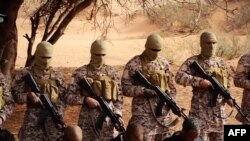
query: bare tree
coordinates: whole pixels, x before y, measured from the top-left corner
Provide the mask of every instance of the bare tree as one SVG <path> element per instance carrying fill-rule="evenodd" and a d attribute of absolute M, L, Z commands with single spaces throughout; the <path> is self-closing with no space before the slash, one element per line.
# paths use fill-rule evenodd
<path fill-rule="evenodd" d="M 128 2 L 132 2 L 134 0 L 114 0 L 116 1 L 108 0 L 67 0 L 69 1 L 63 0 L 47 0 L 40 5 L 40 6 L 33 14 L 30 18 L 31 24 L 31 31 L 30 35 L 26 34 L 24 36 L 28 41 L 27 59 L 25 66 L 29 66 L 32 62 L 34 57 L 32 55 L 32 50 L 34 42 L 36 38 L 36 34 L 38 30 L 42 30 L 43 34 L 42 41 L 47 41 L 53 44 L 55 44 L 64 33 L 65 30 L 69 24 L 77 14 L 84 10 L 85 10 L 84 14 L 86 15 L 86 19 L 93 23 L 94 27 L 103 30 L 102 35 L 104 38 L 108 31 L 108 30 L 112 25 L 112 4 L 115 2 L 124 8 L 127 6 L 125 6 Z M 102 14 L 99 17 L 98 14 Z M 101 21 L 100 17 L 102 17 Z"/>
<path fill-rule="evenodd" d="M 28 40 L 27 58 L 25 66 L 29 66 L 31 63 L 33 59 L 32 52 L 32 48 L 36 37 L 37 29 L 38 31 L 40 24 L 44 24 L 42 41 L 47 41 L 53 44 L 57 42 L 59 38 L 63 35 L 65 30 L 68 25 L 76 15 L 84 9 L 90 6 L 93 1 L 94 0 L 73 0 L 69 1 L 61 0 L 48 0 L 41 4 L 41 5 L 34 13 L 30 18 L 31 24 L 31 34 L 29 35 L 27 34 L 23 36 Z"/>
<path fill-rule="evenodd" d="M 83 10 L 86 19 L 93 23 L 94 27 L 102 30 L 102 36 L 104 36 L 108 33 L 108 29 L 113 26 L 112 17 L 112 12 L 114 4 L 115 3 L 128 11 L 130 10 L 130 6 L 135 5 L 140 6 L 146 11 L 155 7 L 161 7 L 168 2 L 176 2 L 180 7 L 184 7 L 194 11 L 193 28 L 191 32 L 196 28 L 199 22 L 202 17 L 203 8 L 202 2 L 207 2 L 207 4 L 214 5 L 224 10 L 228 13 L 233 13 L 235 9 L 231 10 L 228 7 L 228 0 L 35 0 L 40 1 L 40 5 L 38 7 L 30 17 L 31 25 L 31 34 L 25 34 L 24 36 L 28 41 L 27 58 L 25 66 L 29 66 L 32 61 L 32 51 L 33 45 L 35 41 L 38 30 L 42 32 L 42 41 L 47 41 L 53 44 L 57 42 L 64 33 L 65 30 L 69 24 L 74 18 L 78 14 Z M 15 64 L 17 52 L 17 37 L 16 20 L 18 11 L 24 0 L 0 0 L 0 13 L 8 15 L 8 24 L 0 24 L 0 57 L 1 69 L 4 75 L 10 80 Z M 221 5 L 221 1 L 224 1 L 225 6 Z"/>
<path fill-rule="evenodd" d="M 106 29 L 111 26 L 111 22 L 106 19 L 111 19 L 111 9 L 113 1 L 111 0 L 40 0 L 40 5 L 33 14 L 30 18 L 31 24 L 31 31 L 30 35 L 26 34 L 24 36 L 28 41 L 28 47 L 27 51 L 28 57 L 27 56 L 26 66 L 30 65 L 32 58 L 32 53 L 31 55 L 33 45 L 36 38 L 36 35 L 39 28 L 44 27 L 42 40 L 51 42 L 52 44 L 56 43 L 63 34 L 68 25 L 73 19 L 77 14 L 86 9 L 86 14 L 89 20 L 96 21 L 94 26 L 101 28 Z M 0 13 L 8 16 L 8 23 L 0 25 L 0 56 L 1 70 L 8 80 L 10 81 L 15 67 L 15 63 L 17 54 L 17 33 L 16 22 L 18 11 L 25 0 L 0 0 Z M 119 4 L 123 6 L 131 0 L 114 0 Z M 102 13 L 105 18 L 100 22 L 96 20 L 98 13 Z"/>

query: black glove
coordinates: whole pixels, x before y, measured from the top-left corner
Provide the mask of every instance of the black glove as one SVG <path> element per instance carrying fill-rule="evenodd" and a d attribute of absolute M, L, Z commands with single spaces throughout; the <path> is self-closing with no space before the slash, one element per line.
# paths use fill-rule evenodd
<path fill-rule="evenodd" d="M 156 92 L 154 90 L 148 89 L 144 89 L 144 93 L 143 93 L 145 97 L 150 98 L 156 96 Z"/>

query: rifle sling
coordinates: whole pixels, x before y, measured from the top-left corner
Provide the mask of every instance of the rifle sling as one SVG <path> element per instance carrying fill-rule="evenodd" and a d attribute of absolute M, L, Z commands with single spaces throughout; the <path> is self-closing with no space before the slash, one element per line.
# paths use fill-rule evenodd
<path fill-rule="evenodd" d="M 164 104 L 164 102 L 163 101 L 159 99 L 156 106 L 155 111 L 155 112 L 156 117 L 162 116 L 162 111 Z"/>

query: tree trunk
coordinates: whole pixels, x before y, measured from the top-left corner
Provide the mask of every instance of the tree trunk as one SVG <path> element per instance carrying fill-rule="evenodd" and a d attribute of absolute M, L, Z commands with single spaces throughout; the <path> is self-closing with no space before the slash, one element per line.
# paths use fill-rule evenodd
<path fill-rule="evenodd" d="M 0 58 L 1 70 L 2 72 L 6 77 L 9 82 L 11 82 L 12 75 L 15 67 L 16 58 L 17 54 L 17 44 L 18 38 L 17 34 L 16 21 L 19 9 L 23 2 L 23 0 L 0 0 L 0 13 L 3 14 L 7 15 L 7 23 L 0 24 Z"/>

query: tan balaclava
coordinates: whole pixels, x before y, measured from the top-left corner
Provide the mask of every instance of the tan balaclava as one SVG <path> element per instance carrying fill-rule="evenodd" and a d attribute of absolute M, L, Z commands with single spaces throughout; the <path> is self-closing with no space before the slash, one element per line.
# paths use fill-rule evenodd
<path fill-rule="evenodd" d="M 204 32 L 201 34 L 200 41 L 201 51 L 201 55 L 207 58 L 214 57 L 215 57 L 217 49 L 217 39 L 215 34 L 211 32 Z"/>
<path fill-rule="evenodd" d="M 44 70 L 49 68 L 51 65 L 52 58 L 53 52 L 53 48 L 52 44 L 48 43 L 50 42 L 43 41 L 38 44 L 36 49 L 34 61 L 34 65 L 39 67 L 39 68 Z M 43 57 L 47 57 L 48 58 L 43 58 Z"/>
<path fill-rule="evenodd" d="M 105 60 L 104 55 L 106 55 L 107 51 L 107 45 L 105 41 L 103 40 L 96 40 L 92 43 L 90 52 L 91 54 L 91 59 L 89 64 L 92 69 L 99 69 L 105 64 Z"/>
<path fill-rule="evenodd" d="M 82 139 L 83 137 L 81 128 L 78 126 L 69 126 L 65 128 L 64 132 L 63 141 L 82 141 Z"/>
<path fill-rule="evenodd" d="M 151 61 L 155 60 L 159 55 L 159 53 L 162 49 L 164 44 L 164 40 L 162 38 L 159 34 L 154 33 L 150 35 L 149 35 L 146 42 L 145 47 L 145 51 L 143 52 L 143 56 L 144 56 Z"/>

